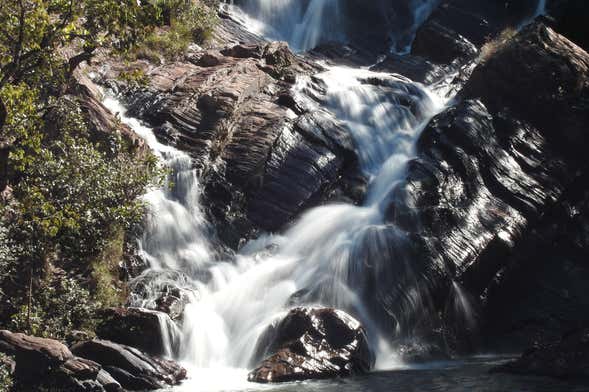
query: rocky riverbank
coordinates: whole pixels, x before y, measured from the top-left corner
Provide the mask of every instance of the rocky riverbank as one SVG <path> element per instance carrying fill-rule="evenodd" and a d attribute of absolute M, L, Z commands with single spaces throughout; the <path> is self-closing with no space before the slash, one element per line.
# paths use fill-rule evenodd
<path fill-rule="evenodd" d="M 417 93 L 404 85 L 390 85 L 391 74 L 400 74 L 454 100 L 427 124 L 418 141 L 416 155 L 409 163 L 402 181 L 394 185 L 385 200 L 385 222 L 367 229 L 356 257 L 362 267 L 354 278 L 364 290 L 355 294 L 371 305 L 368 311 L 405 360 L 427 360 L 488 350 L 499 351 L 537 347 L 502 371 L 563 377 L 586 376 L 589 270 L 589 195 L 586 187 L 589 170 L 584 156 L 589 144 L 589 57 L 581 23 L 571 16 L 579 2 L 553 1 L 547 5 L 551 15 L 532 22 L 534 5 L 487 1 L 445 0 L 417 30 L 410 54 L 386 54 L 375 65 L 376 49 L 356 46 L 368 39 L 356 25 L 353 44 L 326 43 L 308 53 L 294 54 L 284 42 L 265 42 L 224 14 L 207 47 L 192 46 L 181 60 L 160 64 L 142 60 L 127 63 L 104 54 L 78 76 L 78 93 L 96 129 L 111 128 L 118 122 L 102 105 L 95 82 L 121 95 L 131 113 L 153 127 L 158 140 L 190 155 L 202 186 L 202 200 L 217 258 L 231 259 L 247 241 L 263 233 L 283 231 L 311 207 L 337 202 L 361 205 L 371 180 L 361 170 L 356 144 L 342 123 L 324 107 L 326 86 L 316 75 L 331 65 L 369 66 L 379 75 L 359 82 L 385 91 L 407 90 L 394 96 L 408 112 L 417 112 Z M 179 383 L 187 374 L 177 363 L 159 358 L 167 350 L 162 332 L 181 327 L 183 309 L 192 299 L 183 287 L 164 287 L 152 309 L 110 309 L 103 312 L 97 339 L 75 342 L 70 348 L 60 342 L 1 331 L 0 350 L 16 360 L 8 364 L 19 381 L 32 370 L 51 387 L 109 391 L 155 389 Z M 261 335 L 249 378 L 256 382 L 276 382 L 352 375 L 368 371 L 375 365 L 366 330 L 353 317 L 338 309 L 309 307 L 315 298 L 301 289 L 301 296 L 291 298 L 291 304 L 299 306 Z M 121 130 L 138 150 L 146 148 L 129 128 Z M 125 268 L 134 277 L 143 271 L 141 264 Z M 143 288 L 158 277 L 148 273 Z M 310 82 L 300 90 L 302 78 Z M 379 29 L 391 28 L 381 21 Z"/>

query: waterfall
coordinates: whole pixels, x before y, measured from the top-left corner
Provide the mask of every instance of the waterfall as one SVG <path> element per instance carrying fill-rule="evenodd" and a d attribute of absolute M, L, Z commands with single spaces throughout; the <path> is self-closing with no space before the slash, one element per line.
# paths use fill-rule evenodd
<path fill-rule="evenodd" d="M 545 15 L 547 12 L 546 8 L 547 4 L 547 0 L 538 0 L 538 4 L 536 9 L 534 13 L 534 18 L 543 15 Z"/>
<path fill-rule="evenodd" d="M 212 262 L 212 252 L 207 236 L 208 229 L 199 206 L 198 180 L 187 155 L 173 148 L 157 142 L 151 129 L 125 114 L 124 108 L 114 99 L 106 98 L 105 105 L 146 140 L 152 149 L 171 170 L 171 180 L 174 186 L 152 191 L 145 198 L 149 206 L 150 220 L 146 231 L 140 242 L 141 248 L 152 269 L 158 271 L 156 285 L 170 278 L 167 270 L 182 271 L 185 280 L 171 278 L 198 293 L 187 307 L 180 332 L 166 331 L 179 349 L 176 355 L 189 366 L 202 383 L 203 374 L 217 374 L 222 369 L 245 379 L 244 373 L 234 370 L 247 368 L 252 357 L 257 339 L 271 322 L 283 316 L 293 295 L 303 290 L 313 294 L 315 303 L 347 310 L 360 319 L 374 338 L 374 347 L 380 351 L 379 364 L 385 363 L 392 355 L 373 322 L 354 285 L 354 273 L 362 268 L 354 257 L 366 232 L 383 225 L 383 202 L 396 182 L 402 178 L 407 161 L 414 156 L 415 141 L 428 120 L 443 107 L 426 88 L 401 77 L 342 67 L 334 67 L 317 76 L 326 87 L 323 105 L 345 125 L 355 140 L 362 168 L 372 181 L 364 205 L 338 204 L 319 207 L 306 212 L 288 231 L 280 235 L 269 234 L 247 244 L 232 262 Z M 298 95 L 313 87 L 309 78 L 302 78 L 295 89 Z M 199 277 L 204 270 L 209 278 L 201 281 Z M 146 305 L 145 299 L 136 306 Z"/>
<path fill-rule="evenodd" d="M 333 41 L 341 41 L 345 39 L 345 20 L 340 0 L 252 0 L 244 3 L 240 1 L 239 8 L 231 2 L 229 6 L 233 15 L 240 19 L 252 30 L 272 40 L 288 41 L 293 50 L 301 52 L 309 50 L 324 42 Z"/>
<path fill-rule="evenodd" d="M 356 279 L 363 260 L 356 257 L 369 234 L 385 227 L 385 214 L 394 186 L 404 178 L 407 162 L 416 155 L 415 144 L 426 123 L 444 107 L 443 102 L 425 87 L 403 77 L 344 67 L 331 67 L 315 77 L 300 77 L 293 92 L 319 110 L 328 111 L 349 131 L 355 143 L 361 167 L 370 183 L 363 205 L 333 204 L 310 209 L 284 233 L 265 234 L 245 245 L 233 260 L 217 261 L 210 239 L 211 232 L 201 208 L 199 182 L 191 160 L 187 154 L 158 142 L 152 129 L 126 114 L 125 108 L 114 98 L 108 96 L 103 104 L 144 139 L 170 172 L 168 186 L 150 192 L 145 197 L 149 212 L 147 227 L 139 242 L 141 253 L 150 266 L 151 282 L 146 288 L 147 293 L 156 293 L 159 287 L 174 284 L 193 293 L 179 329 L 166 325 L 166 333 L 171 353 L 185 364 L 194 383 L 189 383 L 186 390 L 232 389 L 243 386 L 257 340 L 267 326 L 287 313 L 293 297 L 302 296 L 309 302 L 347 310 L 365 325 L 378 358 L 377 366 L 390 367 L 395 357 L 360 292 L 367 287 Z M 343 34 L 338 0 L 253 0 L 245 6 L 249 13 L 264 20 L 269 38 L 288 39 L 292 45 L 302 50 L 310 48 L 326 39 L 333 39 Z M 156 297 L 148 295 L 131 299 L 132 305 L 152 307 Z M 320 91 L 314 90 L 318 80 L 324 86 Z"/>

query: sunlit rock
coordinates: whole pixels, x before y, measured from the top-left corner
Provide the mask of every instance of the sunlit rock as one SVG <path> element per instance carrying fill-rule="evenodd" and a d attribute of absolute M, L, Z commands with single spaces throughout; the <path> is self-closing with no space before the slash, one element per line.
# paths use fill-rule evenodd
<path fill-rule="evenodd" d="M 277 324 L 269 327 L 259 340 L 256 356 L 267 357 L 249 374 L 248 379 L 253 382 L 265 383 L 350 376 L 367 372 L 374 366 L 374 355 L 369 346 L 365 331 L 358 321 L 342 311 L 328 308 L 297 308 L 290 311 L 288 315 Z"/>

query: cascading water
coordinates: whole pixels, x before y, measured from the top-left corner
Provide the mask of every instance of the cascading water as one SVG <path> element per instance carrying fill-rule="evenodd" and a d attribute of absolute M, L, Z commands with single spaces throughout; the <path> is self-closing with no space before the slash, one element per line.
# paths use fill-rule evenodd
<path fill-rule="evenodd" d="M 240 10 L 246 11 L 244 16 L 242 12 L 233 12 L 234 16 L 241 14 L 246 25 L 252 30 L 272 40 L 278 40 L 287 41 L 295 51 L 305 51 L 311 49 L 324 42 L 333 41 L 341 41 L 345 39 L 345 21 L 340 0 L 254 0 L 239 3 Z M 229 3 L 230 10 L 235 10 L 234 0 Z"/>
<path fill-rule="evenodd" d="M 152 307 L 159 289 L 171 283 L 194 294 L 184 312 L 182 326 L 164 325 L 170 353 L 188 366 L 191 378 L 199 382 L 185 386 L 190 390 L 239 388 L 244 383 L 257 340 L 267 326 L 285 314 L 294 295 L 302 292 L 307 302 L 347 310 L 365 325 L 377 355 L 377 366 L 390 367 L 395 358 L 360 293 L 364 288 L 356 277 L 363 266 L 356 256 L 368 232 L 384 227 L 384 216 L 392 188 L 403 176 L 407 162 L 414 156 L 415 143 L 422 129 L 432 116 L 443 108 L 443 104 L 427 88 L 402 77 L 343 67 L 331 67 L 314 79 L 300 78 L 294 92 L 318 110 L 327 110 L 348 130 L 354 139 L 361 166 L 370 183 L 364 205 L 338 204 L 319 207 L 306 212 L 290 229 L 280 235 L 267 234 L 245 245 L 232 261 L 217 261 L 210 240 L 210 231 L 200 207 L 198 179 L 188 155 L 158 142 L 151 129 L 125 114 L 124 108 L 114 99 L 106 98 L 105 105 L 144 138 L 155 153 L 170 170 L 170 187 L 152 191 L 145 196 L 150 212 L 147 228 L 139 242 L 141 251 L 151 268 L 144 275 L 152 274 L 151 283 L 143 289 L 148 294 L 131 299 L 132 305 Z M 312 46 L 325 35 L 318 34 L 321 18 L 315 20 L 314 12 L 337 12 L 336 1 L 310 1 L 306 9 L 297 1 L 257 1 L 251 6 L 270 18 L 282 18 L 291 25 L 285 29 L 303 48 Z M 296 29 L 313 33 L 297 41 Z M 322 85 L 322 92 L 313 91 L 318 79 Z"/>
<path fill-rule="evenodd" d="M 120 114 L 121 119 L 147 140 L 150 146 L 171 169 L 174 187 L 152 191 L 145 197 L 152 212 L 147 230 L 140 242 L 142 250 L 152 269 L 160 272 L 156 284 L 164 284 L 169 277 L 165 270 L 180 270 L 184 279 L 174 278 L 175 282 L 198 293 L 186 309 L 181 333 L 171 333 L 179 358 L 191 366 L 193 375 L 199 373 L 199 387 L 207 387 L 202 374 L 215 375 L 210 380 L 219 381 L 218 371 L 236 375 L 243 381 L 245 371 L 226 370 L 247 368 L 254 351 L 257 338 L 271 322 L 285 314 L 289 300 L 294 294 L 303 289 L 314 293 L 314 299 L 318 304 L 346 309 L 363 321 L 372 336 L 378 337 L 378 332 L 353 284 L 354 272 L 360 268 L 352 256 L 366 231 L 383 224 L 383 202 L 396 181 L 401 179 L 407 161 L 414 155 L 414 143 L 426 121 L 440 109 L 441 105 L 426 89 L 403 78 L 363 70 L 335 67 L 318 76 L 327 89 L 323 104 L 349 129 L 355 141 L 363 170 L 372 180 L 364 206 L 343 204 L 320 207 L 310 210 L 290 229 L 282 235 L 267 235 L 246 245 L 232 262 L 211 262 L 212 254 L 207 238 L 207 228 L 198 204 L 198 181 L 186 155 L 170 147 L 159 144 L 151 131 L 136 120 L 126 117 L 123 108 L 112 98 L 104 102 L 109 109 Z M 372 342 L 379 352 L 379 364 L 384 366 L 392 353 L 377 338 Z M 297 86 L 299 93 L 310 87 L 310 80 L 302 79 Z M 134 305 L 145 307 L 152 298 L 143 299 Z M 210 279 L 198 280 L 205 271 Z"/>

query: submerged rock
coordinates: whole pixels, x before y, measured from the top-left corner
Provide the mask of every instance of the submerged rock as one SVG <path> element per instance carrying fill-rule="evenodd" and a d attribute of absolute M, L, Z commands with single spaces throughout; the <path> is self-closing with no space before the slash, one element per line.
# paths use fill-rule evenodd
<path fill-rule="evenodd" d="M 248 376 L 249 381 L 263 383 L 285 382 L 298 380 L 343 377 L 368 372 L 374 365 L 374 355 L 370 350 L 365 332 L 359 322 L 344 312 L 329 308 L 297 308 L 290 311 L 286 317 L 277 324 L 270 327 L 260 338 L 257 344 L 256 358 L 266 357 Z"/>
<path fill-rule="evenodd" d="M 527 375 L 545 376 L 565 379 L 576 378 L 589 380 L 589 329 L 582 329 L 571 333 L 566 336 L 559 342 L 530 349 L 517 360 L 493 369 L 494 372 L 502 372 Z"/>

